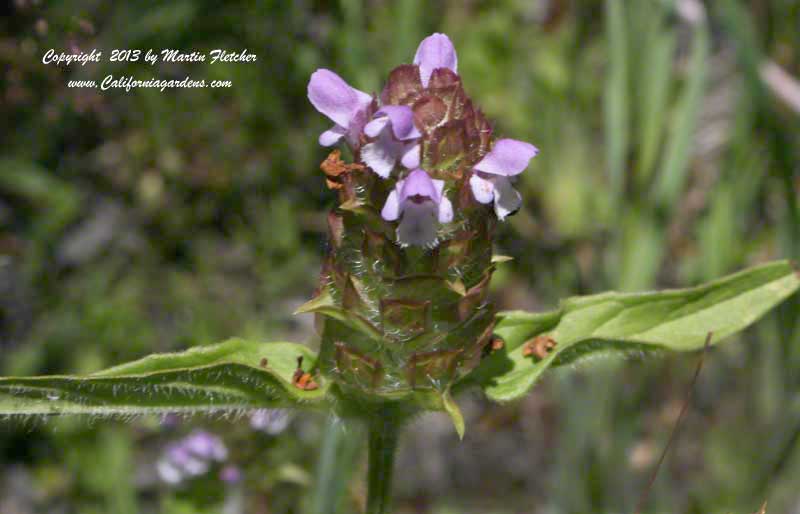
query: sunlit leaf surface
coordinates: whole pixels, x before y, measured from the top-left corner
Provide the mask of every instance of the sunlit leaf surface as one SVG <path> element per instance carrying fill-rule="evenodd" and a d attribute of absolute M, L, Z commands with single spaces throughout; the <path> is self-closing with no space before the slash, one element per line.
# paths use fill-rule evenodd
<path fill-rule="evenodd" d="M 254 408 L 295 406 L 306 405 L 310 407 L 322 403 L 325 395 L 324 383 L 314 390 L 304 390 L 292 384 L 299 357 L 303 357 L 303 369 L 309 372 L 315 365 L 315 354 L 305 346 L 284 342 L 264 343 L 239 339 L 232 339 L 222 343 L 194 348 L 181 353 L 157 354 L 86 376 L 55 376 L 22 378 L 12 377 L 0 378 L 0 414 L 9 415 L 65 414 L 124 415 L 163 412 L 223 412 Z"/>
<path fill-rule="evenodd" d="M 549 366 L 565 364 L 600 353 L 663 350 L 689 351 L 702 348 L 707 332 L 713 332 L 712 344 L 716 344 L 753 323 L 769 310 L 800 288 L 800 274 L 790 263 L 783 261 L 755 267 L 694 288 L 645 293 L 621 293 L 611 292 L 589 296 L 568 298 L 557 311 L 536 314 L 517 311 L 502 313 L 495 333 L 504 339 L 505 347 L 489 356 L 459 386 L 480 385 L 489 397 L 498 401 L 510 401 L 525 395 Z M 536 337 L 546 335 L 556 341 L 556 347 L 540 360 L 534 355 L 525 356 L 525 343 Z"/>

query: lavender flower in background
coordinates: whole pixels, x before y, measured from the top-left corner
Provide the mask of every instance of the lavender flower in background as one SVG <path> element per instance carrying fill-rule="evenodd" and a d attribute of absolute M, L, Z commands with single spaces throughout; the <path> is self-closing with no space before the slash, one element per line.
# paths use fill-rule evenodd
<path fill-rule="evenodd" d="M 233 465 L 226 465 L 220 470 L 219 477 L 220 480 L 228 484 L 232 484 L 237 483 L 242 479 L 242 472 L 237 466 Z"/>
<path fill-rule="evenodd" d="M 270 435 L 278 435 L 286 429 L 291 421 L 293 416 L 290 410 L 284 409 L 258 409 L 253 412 L 250 417 L 250 426 L 254 429 Z"/>
<path fill-rule="evenodd" d="M 176 485 L 188 479 L 194 478 L 208 473 L 214 465 L 224 463 L 228 457 L 228 450 L 219 437 L 204 430 L 195 430 L 187 436 L 168 445 L 156 465 L 157 471 L 161 480 L 172 485 Z M 250 416 L 250 427 L 270 435 L 277 435 L 287 428 L 294 415 L 287 409 L 257 409 Z M 242 471 L 233 464 L 226 464 L 219 472 L 219 479 L 227 483 L 235 483 L 241 479 Z M 180 421 L 175 415 L 164 419 L 165 424 L 173 427 L 178 425 Z"/>
<path fill-rule="evenodd" d="M 195 430 L 184 438 L 167 446 L 166 450 L 157 463 L 157 471 L 161 479 L 168 484 L 178 484 L 184 480 L 202 475 L 208 472 L 213 464 L 223 462 L 227 459 L 228 453 L 227 449 L 219 437 L 202 430 Z"/>

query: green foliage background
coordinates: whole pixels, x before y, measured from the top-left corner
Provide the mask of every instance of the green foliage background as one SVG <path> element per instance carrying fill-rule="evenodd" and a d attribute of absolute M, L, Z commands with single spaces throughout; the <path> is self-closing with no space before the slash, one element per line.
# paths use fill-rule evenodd
<path fill-rule="evenodd" d="M 4 8 L 0 24 L 0 360 L 3 374 L 86 373 L 156 351 L 170 351 L 236 337 L 304 342 L 312 337 L 311 320 L 289 314 L 310 296 L 325 245 L 324 216 L 333 199 L 317 166 L 327 153 L 315 141 L 329 123 L 306 102 L 306 80 L 317 67 L 332 68 L 358 89 L 377 92 L 388 69 L 411 59 L 419 39 L 437 30 L 453 38 L 467 91 L 496 123 L 496 134 L 531 141 L 542 151 L 519 182 L 526 207 L 503 226 L 497 252 L 515 257 L 495 275 L 494 296 L 499 307 L 544 311 L 563 297 L 612 289 L 631 290 L 692 285 L 767 259 L 800 257 L 800 114 L 781 102 L 762 79 L 763 61 L 769 58 L 795 77 L 800 75 L 800 7 L 790 0 L 714 1 L 703 19 L 694 23 L 668 0 L 444 2 L 229 2 L 35 2 L 20 0 Z M 468 439 L 460 445 L 451 428 L 443 432 L 434 416 L 422 420 L 401 449 L 397 504 L 401 513 L 631 512 L 675 420 L 696 358 L 681 355 L 605 362 L 554 371 L 521 403 L 496 407 L 477 397 L 467 401 Z M 306 415 L 277 438 L 250 431 L 246 420 L 193 419 L 175 428 L 154 419 L 94 423 L 78 418 L 0 424 L 0 512 L 221 512 L 304 512 L 314 491 L 313 474 L 324 424 L 319 416 Z M 682 431 L 652 491 L 652 512 L 753 512 L 768 497 L 772 513 L 800 508 L 800 353 L 800 300 L 795 297 L 739 339 L 709 354 Z M 184 488 L 169 488 L 156 481 L 151 466 L 166 443 L 197 424 L 221 433 L 247 478 L 237 487 L 224 486 L 213 476 Z M 40 62 L 48 49 L 118 49 L 247 50 L 259 56 L 256 64 L 109 64 L 60 68 Z M 230 79 L 231 89 L 100 91 L 66 88 L 68 79 L 100 79 L 109 73 L 149 78 Z M 341 512 L 352 512 L 364 490 L 356 481 Z M 347 457 L 351 470 L 364 466 L 358 457 Z"/>

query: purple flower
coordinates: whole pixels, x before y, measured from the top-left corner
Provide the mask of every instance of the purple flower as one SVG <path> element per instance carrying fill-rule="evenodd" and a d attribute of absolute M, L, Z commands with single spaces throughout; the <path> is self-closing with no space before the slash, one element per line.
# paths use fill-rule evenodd
<path fill-rule="evenodd" d="M 233 465 L 227 465 L 220 471 L 219 476 L 220 480 L 226 483 L 231 484 L 239 482 L 241 480 L 242 476 L 241 470 L 237 467 Z"/>
<path fill-rule="evenodd" d="M 169 445 L 166 449 L 162 457 L 157 464 L 157 471 L 162 480 L 170 484 L 176 484 L 188 478 L 199 476 L 209 471 L 212 462 L 221 462 L 227 459 L 228 453 L 226 448 L 222 442 L 217 436 L 202 430 L 196 430 L 183 439 Z"/>
<path fill-rule="evenodd" d="M 291 411 L 284 409 L 258 409 L 253 412 L 250 417 L 250 425 L 253 429 L 258 430 L 270 435 L 276 435 L 284 431 L 289 424 L 292 418 Z"/>
<path fill-rule="evenodd" d="M 436 68 L 447 68 L 454 72 L 457 72 L 457 57 L 456 52 L 452 43 L 446 35 L 439 33 L 436 33 L 424 39 L 420 44 L 416 52 L 413 63 L 419 66 L 421 83 L 423 87 L 427 87 L 431 75 Z"/>
<path fill-rule="evenodd" d="M 227 450 L 220 438 L 210 433 L 200 430 L 191 433 L 183 442 L 184 447 L 190 452 L 195 455 L 206 460 L 223 461 L 227 458 Z"/>
<path fill-rule="evenodd" d="M 427 247 L 434 247 L 437 243 L 437 228 L 439 223 L 447 223 L 453 220 L 453 210 L 451 202 L 443 193 L 444 181 L 431 179 L 426 171 L 419 169 L 414 169 L 405 179 L 398 181 L 393 191 L 389 194 L 381 213 L 383 218 L 388 221 L 393 221 L 402 218 L 397 229 L 397 238 L 401 245 L 417 245 Z"/>
<path fill-rule="evenodd" d="M 320 69 L 313 73 L 308 85 L 308 98 L 317 110 L 331 119 L 336 125 L 332 128 L 322 133 L 319 138 L 319 143 L 324 146 L 332 146 L 345 137 L 352 146 L 357 146 L 360 134 L 367 120 L 368 111 L 373 99 L 370 95 L 351 87 L 340 77 L 335 73 L 326 69 Z"/>
<path fill-rule="evenodd" d="M 521 196 L 512 186 L 509 177 L 522 173 L 528 165 L 530 160 L 539 152 L 535 147 L 528 143 L 511 139 L 500 139 L 495 142 L 492 150 L 483 157 L 474 167 L 474 172 L 470 179 L 470 185 L 474 196 L 478 202 L 486 204 L 493 202 L 496 215 L 501 220 L 517 211 L 521 205 Z"/>
<path fill-rule="evenodd" d="M 420 156 L 420 148 L 418 140 L 422 135 L 414 124 L 414 116 L 411 107 L 389 105 L 383 107 L 376 112 L 373 120 L 366 124 L 364 131 L 367 136 L 378 139 L 366 145 L 361 149 L 361 160 L 382 178 L 388 178 L 399 158 L 405 167 L 412 169 L 419 166 Z"/>
<path fill-rule="evenodd" d="M 309 99 L 316 108 L 335 122 L 336 126 L 320 135 L 320 143 L 329 146 L 345 137 L 362 163 L 383 179 L 389 179 L 398 163 L 412 171 L 391 190 L 382 211 L 382 216 L 389 221 L 401 220 L 397 229 L 397 238 L 401 245 L 418 245 L 430 247 L 437 245 L 438 224 L 452 221 L 453 206 L 443 194 L 445 181 L 432 179 L 422 168 L 422 148 L 426 153 L 426 164 L 438 170 L 454 190 L 461 190 L 460 163 L 478 161 L 466 175 L 473 195 L 479 203 L 492 204 L 497 217 L 502 221 L 521 207 L 521 195 L 512 186 L 511 177 L 521 174 L 538 151 L 533 145 L 512 139 L 496 140 L 490 152 L 491 129 L 480 111 L 474 108 L 464 92 L 457 74 L 458 57 L 451 41 L 445 34 L 434 33 L 421 41 L 414 56 L 413 65 L 402 65 L 393 70 L 381 96 L 383 106 L 370 96 L 349 86 L 344 80 L 330 70 L 320 69 L 312 75 L 308 88 Z M 362 147 L 363 137 L 370 138 Z"/>

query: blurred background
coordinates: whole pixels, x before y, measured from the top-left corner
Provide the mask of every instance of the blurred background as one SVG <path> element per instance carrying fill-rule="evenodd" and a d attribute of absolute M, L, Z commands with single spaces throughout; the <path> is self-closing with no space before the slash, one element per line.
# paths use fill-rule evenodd
<path fill-rule="evenodd" d="M 768 259 L 800 257 L 800 4 L 795 0 L 636 0 L 368 1 L 216 2 L 209 0 L 158 2 L 43 1 L 17 0 L 0 6 L 0 370 L 4 374 L 87 373 L 153 352 L 178 350 L 235 336 L 300 342 L 312 339 L 312 319 L 290 315 L 312 293 L 325 244 L 325 213 L 334 200 L 317 165 L 328 153 L 315 142 L 329 122 L 306 101 L 306 81 L 317 67 L 331 68 L 360 90 L 379 92 L 388 69 L 411 60 L 419 40 L 436 30 L 453 38 L 466 90 L 495 123 L 496 134 L 534 142 L 542 151 L 517 183 L 526 200 L 522 211 L 503 225 L 496 252 L 514 257 L 495 275 L 493 295 L 499 308 L 547 310 L 569 295 L 693 285 Z M 673 426 L 699 356 L 695 354 L 606 360 L 551 372 L 524 402 L 494 406 L 476 393 L 460 400 L 469 423 L 462 443 L 444 414 L 424 416 L 402 442 L 397 471 L 397 513 L 468 514 L 632 512 Z M 0 423 L 0 510 L 3 514 L 98 513 L 306 513 L 313 502 L 319 451 L 329 433 L 324 416 L 301 414 L 282 423 L 202 418 L 107 421 L 72 418 Z M 769 513 L 800 513 L 800 299 L 796 296 L 733 342 L 709 352 L 682 429 L 652 489 L 648 512 L 753 513 L 769 498 Z M 204 474 L 171 482 L 156 470 L 170 446 L 198 428 L 220 436 L 228 455 Z M 221 48 L 257 54 L 257 63 L 109 64 L 111 49 L 198 50 Z M 232 89 L 102 91 L 66 88 L 68 79 L 99 79 L 108 74 L 233 81 Z M 364 461 L 353 429 L 345 435 L 341 474 L 352 474 L 339 512 L 356 512 L 364 496 Z M 40 63 L 49 48 L 64 52 L 102 50 L 102 63 L 65 68 Z"/>

